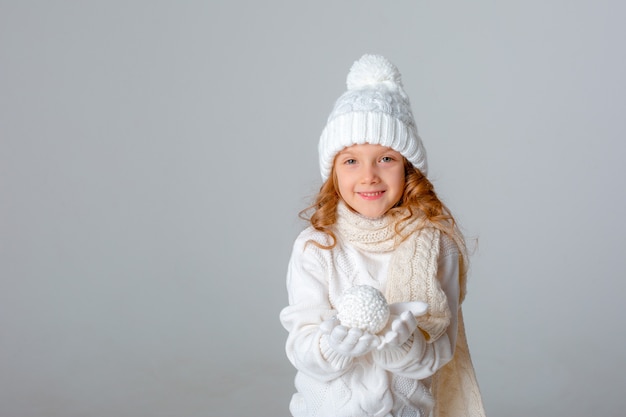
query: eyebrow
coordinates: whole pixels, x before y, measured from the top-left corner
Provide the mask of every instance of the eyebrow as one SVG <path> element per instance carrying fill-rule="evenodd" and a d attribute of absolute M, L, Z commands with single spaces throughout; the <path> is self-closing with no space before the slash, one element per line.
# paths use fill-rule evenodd
<path fill-rule="evenodd" d="M 337 156 L 360 156 L 363 154 L 360 152 L 347 149 L 343 149 L 337 153 Z M 383 155 L 387 153 L 392 153 L 400 155 L 402 155 L 402 154 L 390 148 L 388 148 L 376 153 L 378 156 Z"/>

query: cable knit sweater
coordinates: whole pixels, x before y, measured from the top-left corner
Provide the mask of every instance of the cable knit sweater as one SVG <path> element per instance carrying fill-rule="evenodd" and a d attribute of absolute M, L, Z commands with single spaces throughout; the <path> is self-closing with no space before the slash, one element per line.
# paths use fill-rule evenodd
<path fill-rule="evenodd" d="M 309 227 L 296 238 L 288 270 L 287 282 L 289 306 L 283 309 L 280 316 L 282 324 L 289 333 L 286 346 L 287 356 L 297 370 L 295 384 L 297 391 L 290 402 L 290 411 L 294 417 L 398 417 L 402 416 L 429 417 L 435 403 L 430 390 L 431 376 L 452 359 L 457 335 L 457 315 L 452 313 L 447 329 L 434 341 L 427 342 L 421 330 L 417 329 L 407 343 L 399 347 L 387 347 L 356 358 L 344 357 L 330 350 L 323 340 L 319 325 L 336 314 L 335 303 L 345 290 L 356 285 L 370 285 L 385 293 L 388 279 L 388 270 L 393 251 L 371 251 L 353 246 L 337 232 L 337 245 L 331 250 L 321 249 L 308 241 L 315 241 L 327 246 L 331 242 L 328 236 Z M 449 311 L 457 313 L 460 293 L 458 252 L 454 242 L 441 234 L 436 276 L 447 299 Z"/>

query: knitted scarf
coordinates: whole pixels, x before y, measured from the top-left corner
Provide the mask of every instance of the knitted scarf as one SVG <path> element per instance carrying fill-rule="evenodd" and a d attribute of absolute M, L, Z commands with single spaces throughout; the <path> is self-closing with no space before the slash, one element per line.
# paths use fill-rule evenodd
<path fill-rule="evenodd" d="M 351 244 L 362 250 L 374 252 L 384 252 L 393 251 L 389 268 L 385 296 L 389 303 L 418 300 L 428 303 L 428 314 L 417 318 L 419 326 L 428 336 L 429 342 L 434 342 L 445 332 L 450 322 L 451 315 L 446 296 L 437 279 L 437 261 L 439 253 L 440 231 L 432 227 L 423 227 L 424 223 L 419 217 L 413 216 L 401 224 L 400 234 L 396 233 L 395 226 L 398 220 L 406 216 L 401 213 L 385 216 L 375 219 L 369 219 L 351 211 L 342 201 L 338 206 L 337 227 L 339 234 Z"/>
<path fill-rule="evenodd" d="M 431 226 L 420 217 L 414 216 L 402 222 L 396 233 L 396 224 L 408 214 L 404 212 L 392 214 L 375 219 L 370 219 L 353 212 L 341 201 L 337 209 L 336 229 L 340 236 L 358 249 L 375 252 L 383 252 L 394 251 L 389 266 L 385 295 L 389 303 L 408 301 L 426 301 L 429 307 L 426 315 L 417 318 L 419 327 L 425 334 L 429 343 L 436 341 L 446 330 L 450 323 L 451 313 L 447 303 L 447 298 L 437 278 L 437 271 L 440 242 L 440 231 Z M 457 335 L 454 358 L 433 375 L 431 388 L 435 402 L 433 417 L 485 417 L 483 404 L 470 355 L 465 332 L 462 311 L 459 306 Z M 465 276 L 460 276 L 461 302 L 465 295 Z"/>

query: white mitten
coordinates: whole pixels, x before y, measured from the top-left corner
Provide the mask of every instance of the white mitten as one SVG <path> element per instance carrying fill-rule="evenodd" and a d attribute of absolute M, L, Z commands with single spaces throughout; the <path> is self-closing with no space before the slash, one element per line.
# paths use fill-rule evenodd
<path fill-rule="evenodd" d="M 404 344 L 411 336 L 417 327 L 417 321 L 414 315 L 409 311 L 405 311 L 399 316 L 392 316 L 391 324 L 382 336 L 382 340 L 378 349 L 382 349 L 385 345 L 400 346 Z"/>
<path fill-rule="evenodd" d="M 341 355 L 348 357 L 356 357 L 364 355 L 377 347 L 380 342 L 379 337 L 357 328 L 349 328 L 340 324 L 338 320 L 333 318 L 322 323 L 320 326 L 321 331 L 327 339 L 327 343 L 332 350 Z"/>
<path fill-rule="evenodd" d="M 396 346 L 401 346 L 408 341 L 411 336 L 415 331 L 417 327 L 417 322 L 416 318 L 427 313 L 428 305 L 422 302 L 404 302 L 402 303 L 395 303 L 390 305 L 390 309 L 391 313 L 390 322 L 384 330 L 381 339 L 381 343 L 377 346 L 380 351 L 385 345 Z"/>

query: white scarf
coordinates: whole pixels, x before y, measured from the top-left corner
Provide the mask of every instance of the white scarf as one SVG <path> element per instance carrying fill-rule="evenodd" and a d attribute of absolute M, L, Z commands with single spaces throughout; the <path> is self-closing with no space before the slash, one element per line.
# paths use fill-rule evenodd
<path fill-rule="evenodd" d="M 427 334 L 429 343 L 434 342 L 445 332 L 450 322 L 451 312 L 447 303 L 447 298 L 437 278 L 437 271 L 440 242 L 440 231 L 418 216 L 414 216 L 401 223 L 397 234 L 395 226 L 407 213 L 398 213 L 375 219 L 366 218 L 350 210 L 344 203 L 340 202 L 337 209 L 336 229 L 340 236 L 359 249 L 376 252 L 394 251 L 389 268 L 385 295 L 389 303 L 404 301 L 426 301 L 429 306 L 427 314 L 418 318 L 418 325 Z M 486 417 L 467 342 L 462 312 L 459 306 L 458 315 L 458 327 L 454 358 L 433 375 L 431 388 L 435 402 L 433 417 Z M 464 300 L 465 276 L 460 276 L 461 289 L 460 300 Z"/>

